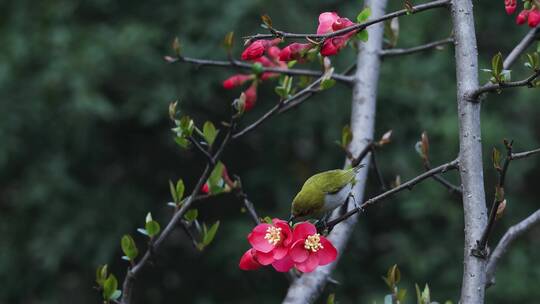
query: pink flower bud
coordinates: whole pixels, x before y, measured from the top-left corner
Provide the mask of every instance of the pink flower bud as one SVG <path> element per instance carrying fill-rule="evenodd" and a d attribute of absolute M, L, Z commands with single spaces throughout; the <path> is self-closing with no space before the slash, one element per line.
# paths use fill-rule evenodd
<path fill-rule="evenodd" d="M 254 106 L 257 100 L 257 84 L 255 83 L 253 83 L 244 93 L 246 97 L 245 102 L 245 107 L 244 109 L 246 112 L 251 110 Z"/>
<path fill-rule="evenodd" d="M 240 74 L 236 74 L 232 76 L 223 81 L 223 87 L 226 89 L 232 89 L 243 84 L 247 81 L 253 78 L 252 77 L 251 75 Z"/>
<path fill-rule="evenodd" d="M 505 7 L 507 14 L 511 15 L 512 14 L 515 12 L 517 5 L 517 1 L 515 0 L 505 0 Z"/>
<path fill-rule="evenodd" d="M 308 43 L 293 43 L 289 45 L 282 49 L 279 55 L 279 60 L 287 62 L 288 61 L 296 60 L 300 60 L 303 59 L 303 53 L 308 50 L 312 47 L 312 45 Z"/>
<path fill-rule="evenodd" d="M 280 43 L 281 39 L 277 38 L 276 39 L 270 40 L 257 40 L 251 43 L 244 51 L 240 57 L 244 60 L 253 60 L 258 58 L 264 55 L 265 51 L 272 46 L 274 46 Z"/>
<path fill-rule="evenodd" d="M 332 29 L 335 31 L 337 31 L 354 25 L 356 24 L 347 18 L 338 18 L 332 25 Z"/>
<path fill-rule="evenodd" d="M 516 23 L 519 25 L 520 25 L 524 24 L 527 20 L 528 19 L 529 11 L 527 10 L 522 10 L 518 15 L 516 19 Z"/>
<path fill-rule="evenodd" d="M 205 183 L 201 188 L 201 192 L 205 194 L 208 194 L 209 192 L 209 187 L 208 183 Z"/>
<path fill-rule="evenodd" d="M 348 39 L 344 36 L 337 36 L 339 37 L 335 37 L 325 40 L 321 49 L 320 53 L 324 56 L 332 56 L 338 54 L 340 50 L 344 47 Z"/>
<path fill-rule="evenodd" d="M 269 48 L 268 47 L 267 53 L 270 58 L 270 59 L 275 60 L 279 60 L 279 55 L 281 51 L 279 47 L 273 46 Z"/>
<path fill-rule="evenodd" d="M 537 9 L 533 9 L 529 14 L 528 19 L 528 23 L 529 27 L 533 28 L 537 27 L 540 23 L 540 11 Z"/>

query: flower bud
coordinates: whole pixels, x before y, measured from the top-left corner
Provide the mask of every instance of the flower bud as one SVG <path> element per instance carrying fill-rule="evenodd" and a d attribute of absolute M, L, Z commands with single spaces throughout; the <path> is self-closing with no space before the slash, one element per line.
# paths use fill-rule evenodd
<path fill-rule="evenodd" d="M 525 23 L 526 22 L 529 15 L 529 11 L 527 10 L 522 10 L 518 15 L 516 19 L 516 23 L 519 25 L 521 25 Z"/>
<path fill-rule="evenodd" d="M 533 28 L 537 27 L 540 23 L 540 11 L 537 9 L 533 9 L 529 14 L 528 19 L 528 23 L 529 27 Z"/>
<path fill-rule="evenodd" d="M 224 81 L 223 82 L 223 87 L 226 89 L 232 89 L 243 84 L 247 81 L 251 79 L 253 77 L 250 75 L 241 74 L 237 74 L 228 78 Z"/>

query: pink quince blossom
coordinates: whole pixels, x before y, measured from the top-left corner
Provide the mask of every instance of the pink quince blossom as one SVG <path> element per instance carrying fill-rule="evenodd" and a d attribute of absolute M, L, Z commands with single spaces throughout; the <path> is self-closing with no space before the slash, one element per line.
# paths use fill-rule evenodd
<path fill-rule="evenodd" d="M 253 76 L 244 74 L 236 74 L 232 76 L 223 81 L 223 87 L 226 89 L 232 89 L 243 84 L 247 81 L 253 78 Z"/>
<path fill-rule="evenodd" d="M 289 250 L 289 256 L 298 270 L 302 272 L 311 272 L 319 266 L 326 265 L 334 261 L 337 257 L 337 249 L 326 238 L 317 233 L 316 227 L 312 224 L 308 222 L 303 222 L 295 225 L 293 232 L 293 242 Z"/>

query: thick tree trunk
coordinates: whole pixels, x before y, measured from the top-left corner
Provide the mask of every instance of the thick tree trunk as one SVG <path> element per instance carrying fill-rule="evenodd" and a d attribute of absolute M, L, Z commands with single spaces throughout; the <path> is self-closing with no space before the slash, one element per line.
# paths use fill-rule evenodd
<path fill-rule="evenodd" d="M 461 179 L 463 186 L 463 197 L 465 233 L 464 252 L 464 269 L 462 281 L 461 304 L 476 304 L 484 302 L 485 270 L 486 260 L 472 255 L 471 250 L 476 246 L 476 241 L 480 239 L 487 222 L 487 213 L 485 201 L 482 154 L 480 116 L 481 104 L 470 102 L 468 96 L 478 88 L 478 55 L 474 21 L 472 0 L 452 0 L 452 16 L 454 27 L 457 87 L 457 95 L 459 130 L 460 152 L 459 158 Z"/>
<path fill-rule="evenodd" d="M 366 44 L 361 43 L 357 59 L 357 70 L 352 102 L 351 126 L 353 134 L 353 140 L 350 145 L 350 151 L 356 156 L 374 136 L 375 112 L 379 75 L 380 61 L 379 54 L 382 48 L 384 24 L 382 23 L 368 27 L 369 40 Z M 313 303 L 321 294 L 331 273 L 336 266 L 337 261 L 326 266 L 320 267 L 312 273 L 305 274 L 291 284 L 283 303 L 290 304 L 300 304 Z M 358 217 L 355 215 L 335 227 L 329 236 L 341 256 L 345 252 L 346 244 L 352 233 Z M 362 169 L 357 176 L 357 182 L 353 191 L 357 202 L 361 202 L 363 199 L 368 169 Z M 376 18 L 384 15 L 387 0 L 366 0 L 364 4 L 372 9 L 372 18 Z M 369 164 L 369 156 L 362 161 L 367 165 Z M 355 207 L 351 204 L 350 208 Z"/>

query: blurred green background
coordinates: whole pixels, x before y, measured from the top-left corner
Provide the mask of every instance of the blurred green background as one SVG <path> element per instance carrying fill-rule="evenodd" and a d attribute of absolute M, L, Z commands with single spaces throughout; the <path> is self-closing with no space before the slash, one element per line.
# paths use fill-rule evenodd
<path fill-rule="evenodd" d="M 100 303 L 100 295 L 93 289 L 96 266 L 106 263 L 121 280 L 127 264 L 121 260 L 119 237 L 142 226 L 149 210 L 162 225 L 170 218 L 168 179 L 184 178 L 189 189 L 195 183 L 205 161 L 197 153 L 182 151 L 174 143 L 167 112 L 168 102 L 179 98 L 183 112 L 193 117 L 200 126 L 207 118 L 217 123 L 228 116 L 228 105 L 241 91 L 223 91 L 221 81 L 233 72 L 220 69 L 166 64 L 161 57 L 171 53 L 170 42 L 179 35 L 185 56 L 225 59 L 225 53 L 220 46 L 224 34 L 233 29 L 238 36 L 259 32 L 259 15 L 268 12 L 277 28 L 301 32 L 315 31 L 319 12 L 333 10 L 352 19 L 362 9 L 363 1 L 211 0 L 190 1 L 64 0 L 28 1 L 0 1 L 0 303 Z M 397 262 L 404 278 L 400 286 L 409 290 L 408 303 L 414 303 L 414 283 L 430 284 L 433 300 L 458 302 L 461 277 L 463 227 L 461 202 L 434 181 L 427 181 L 408 193 L 402 193 L 364 215 L 334 276 L 342 285 L 330 285 L 325 293 L 334 292 L 340 303 L 381 303 L 387 288 L 380 277 Z M 344 153 L 334 143 L 349 118 L 351 90 L 340 84 L 308 101 L 300 109 L 275 118 L 228 149 L 223 158 L 231 173 L 241 175 L 246 189 L 261 215 L 287 217 L 290 200 L 304 180 L 315 172 L 342 166 Z M 287 285 L 285 277 L 270 270 L 245 273 L 237 268 L 238 259 L 248 247 L 245 237 L 253 225 L 235 198 L 227 196 L 197 204 L 203 221 L 221 220 L 222 225 L 213 244 L 200 254 L 180 230 L 174 233 L 154 266 L 147 268 L 136 284 L 138 303 L 278 303 L 284 296 Z M 422 164 L 413 147 L 424 129 L 430 134 L 432 163 L 437 164 L 453 159 L 458 151 L 453 50 L 449 49 L 384 60 L 377 109 L 377 135 L 393 128 L 395 141 L 380 152 L 378 158 L 387 182 L 399 174 L 404 181 L 422 172 Z M 521 89 L 490 97 L 483 107 L 483 136 L 487 198 L 492 200 L 494 175 L 489 162 L 492 146 L 500 146 L 503 138 L 515 139 L 516 152 L 537 147 L 540 141 L 538 91 Z M 538 228 L 519 241 L 500 264 L 496 285 L 487 292 L 487 303 L 533 302 L 540 297 L 540 267 L 535 262 L 540 253 L 540 232 Z M 517 26 L 504 12 L 503 0 L 475 2 L 481 66 L 487 68 L 492 55 L 499 51 L 506 55 L 529 29 Z M 505 229 L 538 208 L 539 157 L 512 163 L 507 182 L 508 207 L 504 218 L 497 223 L 492 245 Z M 433 11 L 401 19 L 400 47 L 412 46 L 447 37 L 451 32 L 447 11 Z M 262 85 L 257 108 L 246 116 L 244 122 L 254 119 L 277 101 L 271 82 Z M 355 55 L 349 47 L 334 61 L 338 69 L 345 68 Z M 527 75 L 520 62 L 512 75 L 517 79 Z M 372 177 L 367 193 L 371 196 L 380 190 Z M 402 1 L 390 1 L 390 10 L 401 9 Z M 140 248 L 145 248 L 142 236 L 136 236 Z M 235 51 L 238 56 L 241 48 L 238 40 Z M 455 172 L 447 176 L 457 183 Z"/>

